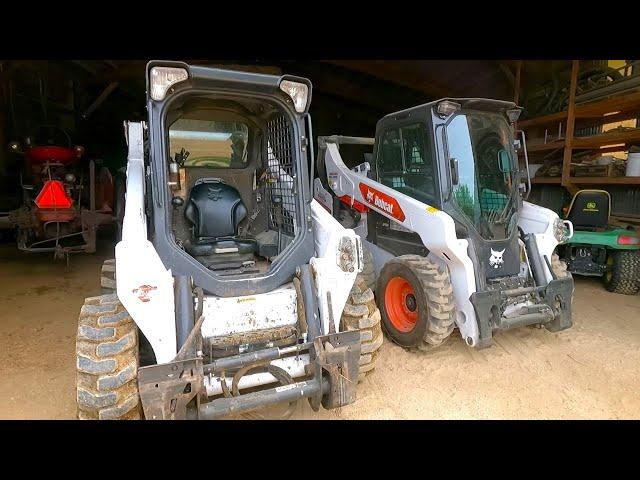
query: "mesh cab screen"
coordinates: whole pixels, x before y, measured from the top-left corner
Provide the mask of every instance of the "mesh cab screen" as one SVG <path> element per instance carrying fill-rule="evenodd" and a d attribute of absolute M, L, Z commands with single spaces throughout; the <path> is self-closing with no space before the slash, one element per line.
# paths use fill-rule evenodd
<path fill-rule="evenodd" d="M 267 189 L 267 198 L 269 209 L 269 226 L 275 230 L 281 230 L 284 234 L 295 236 L 297 230 L 296 219 L 296 165 L 293 151 L 294 145 L 290 124 L 284 116 L 280 115 L 267 123 L 267 168 L 268 172 Z"/>

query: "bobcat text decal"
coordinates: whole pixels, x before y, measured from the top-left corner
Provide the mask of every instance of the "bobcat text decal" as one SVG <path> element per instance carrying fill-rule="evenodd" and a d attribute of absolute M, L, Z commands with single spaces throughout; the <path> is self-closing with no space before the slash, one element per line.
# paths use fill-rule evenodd
<path fill-rule="evenodd" d="M 361 193 L 365 201 L 370 205 L 390 215 L 401 222 L 405 221 L 405 215 L 396 199 L 369 186 L 361 182 L 359 186 Z"/>

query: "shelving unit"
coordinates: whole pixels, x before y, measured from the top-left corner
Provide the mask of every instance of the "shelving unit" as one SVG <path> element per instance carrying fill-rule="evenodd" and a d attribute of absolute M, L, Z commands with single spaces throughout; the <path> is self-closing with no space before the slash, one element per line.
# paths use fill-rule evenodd
<path fill-rule="evenodd" d="M 571 176 L 571 163 L 574 151 L 598 150 L 601 154 L 628 148 L 629 144 L 640 143 L 640 129 L 628 130 L 615 130 L 589 136 L 574 136 L 575 130 L 636 118 L 640 115 L 640 91 L 611 96 L 607 98 L 578 105 L 575 104 L 575 96 L 579 66 L 579 60 L 572 60 L 572 67 L 568 106 L 568 110 L 518 122 L 517 128 L 525 131 L 527 138 L 527 149 L 530 154 L 541 154 L 545 152 L 552 154 L 553 150 L 562 150 L 562 175 L 557 177 L 535 177 L 531 179 L 533 184 L 556 184 L 564 186 L 573 194 L 578 190 L 578 186 L 594 184 L 611 185 L 640 185 L 640 177 L 579 177 Z"/>

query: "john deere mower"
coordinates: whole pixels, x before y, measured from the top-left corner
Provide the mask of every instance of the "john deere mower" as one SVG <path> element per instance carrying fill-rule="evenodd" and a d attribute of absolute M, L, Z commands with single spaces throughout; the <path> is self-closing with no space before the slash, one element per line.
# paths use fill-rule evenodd
<path fill-rule="evenodd" d="M 574 227 L 574 235 L 558 247 L 559 257 L 565 260 L 568 269 L 571 273 L 588 276 L 601 276 L 606 289 L 616 293 L 631 295 L 637 294 L 640 289 L 640 238 L 636 230 L 631 227 L 626 228 L 611 224 L 610 216 L 611 204 L 610 194 L 603 190 L 581 190 L 575 194 L 567 211 L 566 218 L 571 221 Z"/>

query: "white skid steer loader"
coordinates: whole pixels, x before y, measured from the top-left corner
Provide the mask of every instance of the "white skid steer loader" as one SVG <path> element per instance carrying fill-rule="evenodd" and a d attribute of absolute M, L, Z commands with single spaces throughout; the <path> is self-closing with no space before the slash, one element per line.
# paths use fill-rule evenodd
<path fill-rule="evenodd" d="M 388 115 L 378 121 L 375 139 L 339 136 L 319 137 L 318 173 L 314 186 L 314 197 L 344 225 L 354 229 L 365 240 L 365 264 L 363 274 L 375 292 L 385 330 L 393 341 L 406 347 L 427 350 L 443 343 L 457 326 L 463 339 L 471 347 L 482 348 L 491 345 L 493 332 L 528 325 L 544 326 L 549 332 L 570 328 L 573 280 L 555 254 L 554 248 L 572 235 L 572 225 L 552 211 L 524 201 L 523 196 L 531 187 L 521 180 L 516 149 L 521 147 L 513 127 L 521 110 L 513 103 L 486 99 L 443 99 Z M 340 154 L 340 145 L 373 146 L 373 157 L 352 169 L 347 168 Z M 526 161 L 526 140 L 523 135 L 524 156 Z"/>
<path fill-rule="evenodd" d="M 194 66 L 178 62 L 153 61 L 147 65 L 148 123 L 125 123 L 128 154 L 125 210 L 121 240 L 116 246 L 116 259 L 103 265 L 103 287 L 116 287 L 114 292 L 86 299 L 81 310 L 77 336 L 77 403 L 79 419 L 156 419 L 215 418 L 247 412 L 274 404 L 285 404 L 289 416 L 298 399 L 307 398 L 313 409 L 339 407 L 355 402 L 358 380 L 373 369 L 382 338 L 379 315 L 372 292 L 358 275 L 363 265 L 361 239 L 350 229 L 345 229 L 312 198 L 310 173 L 313 169 L 310 114 L 311 83 L 305 78 L 256 74 Z"/>

